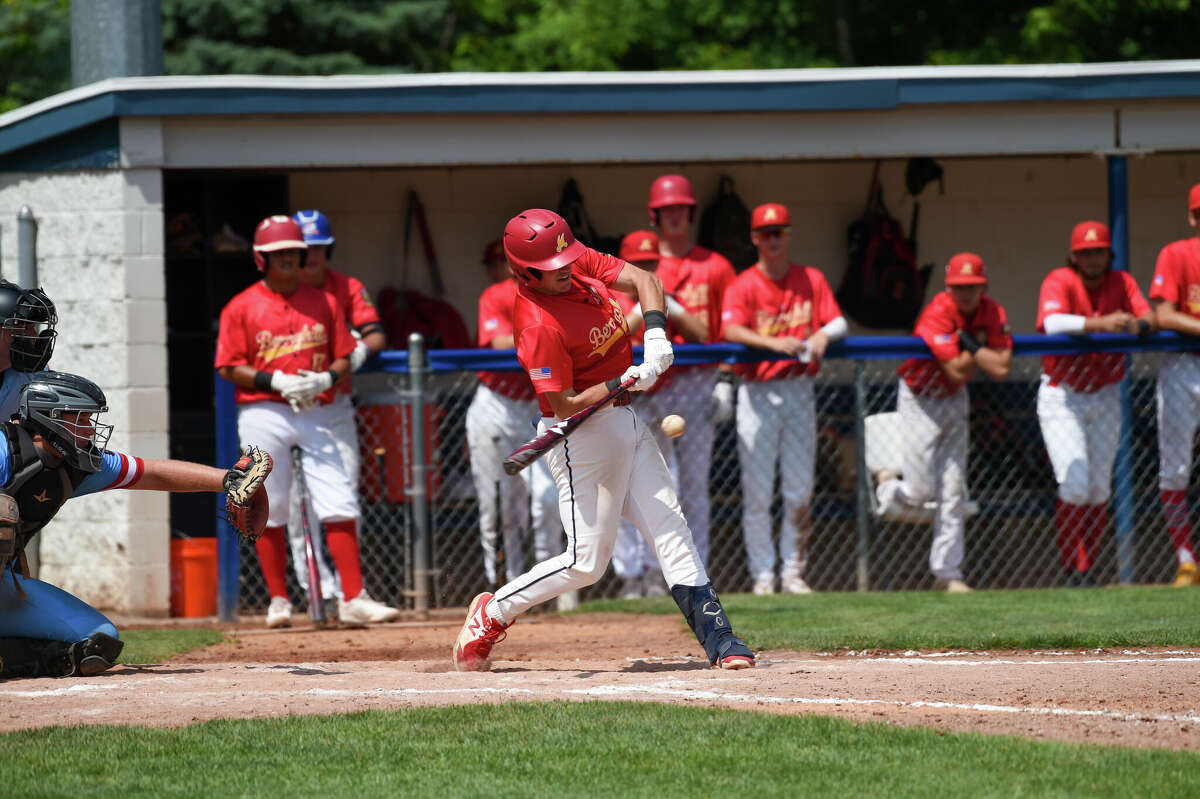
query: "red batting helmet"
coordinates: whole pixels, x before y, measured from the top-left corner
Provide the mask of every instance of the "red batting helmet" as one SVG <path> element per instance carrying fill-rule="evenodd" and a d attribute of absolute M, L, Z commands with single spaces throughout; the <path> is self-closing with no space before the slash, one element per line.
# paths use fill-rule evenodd
<path fill-rule="evenodd" d="M 275 215 L 262 220 L 255 230 L 253 246 L 253 256 L 255 264 L 260 272 L 266 272 L 267 262 L 264 253 L 295 249 L 301 251 L 301 263 L 303 264 L 307 248 L 301 228 L 292 218 L 285 215 Z"/>
<path fill-rule="evenodd" d="M 628 234 L 622 239 L 618 256 L 623 260 L 631 263 L 651 261 L 658 262 L 660 258 L 657 235 L 653 231 L 638 230 Z"/>
<path fill-rule="evenodd" d="M 572 263 L 584 254 L 586 247 L 577 240 L 565 220 L 556 213 L 545 209 L 528 209 L 509 220 L 504 230 L 503 243 L 504 251 L 515 274 L 528 282 L 535 277 L 530 270 L 552 271 Z"/>
<path fill-rule="evenodd" d="M 1072 253 L 1082 250 L 1104 248 L 1111 248 L 1111 236 L 1108 226 L 1096 221 L 1084 221 L 1074 227 L 1070 240 L 1070 249 Z"/>
<path fill-rule="evenodd" d="M 953 256 L 946 265 L 945 282 L 946 286 L 984 284 L 988 282 L 984 260 L 978 255 L 971 252 L 961 252 Z"/>
<path fill-rule="evenodd" d="M 664 207 L 676 205 L 683 205 L 690 206 L 694 216 L 694 209 L 697 203 L 693 195 L 690 183 L 686 177 L 676 174 L 667 174 L 657 178 L 650 186 L 648 206 L 651 223 L 657 224 L 657 209 Z"/>

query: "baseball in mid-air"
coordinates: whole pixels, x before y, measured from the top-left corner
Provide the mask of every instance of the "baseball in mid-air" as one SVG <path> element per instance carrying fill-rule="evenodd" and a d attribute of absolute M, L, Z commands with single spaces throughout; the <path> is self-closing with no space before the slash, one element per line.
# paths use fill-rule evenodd
<path fill-rule="evenodd" d="M 661 424 L 661 428 L 666 435 L 673 438 L 677 437 L 683 434 L 686 428 L 686 424 L 685 419 L 681 416 L 674 413 L 663 418 Z"/>

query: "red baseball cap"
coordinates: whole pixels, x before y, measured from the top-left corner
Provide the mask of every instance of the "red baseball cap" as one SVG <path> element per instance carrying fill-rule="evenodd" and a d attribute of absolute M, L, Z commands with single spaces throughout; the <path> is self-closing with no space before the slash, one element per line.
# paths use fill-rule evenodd
<path fill-rule="evenodd" d="M 653 232 L 645 230 L 638 230 L 625 235 L 620 243 L 619 258 L 628 262 L 641 262 L 652 261 L 656 262 L 660 260 L 658 236 Z"/>
<path fill-rule="evenodd" d="M 1070 243 L 1071 252 L 1089 249 L 1106 248 L 1111 248 L 1111 237 L 1108 225 L 1095 221 L 1084 221 L 1075 226 L 1071 234 Z"/>
<path fill-rule="evenodd" d="M 961 252 L 951 257 L 945 268 L 945 282 L 946 286 L 961 285 L 974 285 L 987 283 L 986 267 L 982 258 L 973 252 Z"/>
<path fill-rule="evenodd" d="M 1190 189 L 1188 206 L 1190 211 L 1200 210 L 1200 184 L 1196 184 Z"/>
<path fill-rule="evenodd" d="M 790 227 L 790 216 L 787 207 L 778 203 L 767 203 L 758 206 L 753 210 L 751 221 L 751 230 L 756 230 L 768 227 Z"/>

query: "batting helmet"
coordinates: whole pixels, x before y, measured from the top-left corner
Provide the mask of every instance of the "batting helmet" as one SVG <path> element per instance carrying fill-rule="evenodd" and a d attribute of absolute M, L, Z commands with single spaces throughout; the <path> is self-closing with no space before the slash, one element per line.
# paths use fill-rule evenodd
<path fill-rule="evenodd" d="M 515 274 L 526 282 L 535 278 L 532 270 L 549 271 L 555 270 L 573 262 L 583 255 L 587 248 L 577 240 L 566 221 L 556 213 L 545 209 L 529 209 L 510 219 L 505 228 L 503 239 L 504 252 Z"/>
<path fill-rule="evenodd" d="M 1082 250 L 1104 248 L 1111 248 L 1111 236 L 1108 226 L 1096 221 L 1085 221 L 1076 225 L 1072 232 L 1070 240 L 1070 248 L 1072 253 Z"/>
<path fill-rule="evenodd" d="M 29 383 L 22 387 L 18 405 L 18 413 L 22 426 L 31 432 L 38 434 L 71 465 L 84 472 L 96 472 L 101 468 L 106 445 L 114 425 L 98 423 L 99 415 L 108 410 L 104 393 L 97 385 L 83 377 L 61 372 L 47 371 L 36 374 Z M 78 414 L 90 414 L 88 421 L 81 421 Z"/>
<path fill-rule="evenodd" d="M 667 174 L 657 178 L 650 186 L 648 206 L 650 219 L 652 224 L 657 224 L 657 209 L 664 207 L 676 205 L 685 205 L 691 208 L 689 219 L 694 218 L 694 211 L 696 204 L 690 183 L 685 176 L 674 174 Z"/>
<path fill-rule="evenodd" d="M 274 215 L 263 220 L 256 228 L 253 245 L 253 255 L 255 264 L 260 272 L 265 272 L 267 267 L 265 253 L 294 249 L 301 250 L 301 263 L 304 263 L 305 252 L 307 248 L 301 228 L 292 218 L 284 215 Z"/>
<path fill-rule="evenodd" d="M 20 372 L 35 372 L 45 368 L 52 354 L 57 334 L 55 328 L 57 317 L 55 306 L 41 289 L 22 290 L 18 285 L 0 279 L 0 327 L 10 334 L 10 362 L 13 369 Z"/>
<path fill-rule="evenodd" d="M 629 233 L 622 239 L 618 256 L 623 260 L 632 263 L 637 262 L 653 261 L 657 262 L 660 258 L 657 235 L 651 231 L 640 230 Z"/>
<path fill-rule="evenodd" d="M 335 241 L 328 218 L 318 210 L 302 210 L 293 215 L 293 220 L 300 226 L 306 245 L 325 245 L 327 257 L 332 258 L 333 248 Z"/>

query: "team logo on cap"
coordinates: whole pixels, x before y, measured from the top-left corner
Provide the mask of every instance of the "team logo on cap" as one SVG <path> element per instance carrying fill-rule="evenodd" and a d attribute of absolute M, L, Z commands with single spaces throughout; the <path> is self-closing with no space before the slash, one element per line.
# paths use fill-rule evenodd
<path fill-rule="evenodd" d="M 764 218 L 765 221 L 773 221 L 777 219 L 777 214 L 774 208 L 770 207 L 765 211 Z"/>
<path fill-rule="evenodd" d="M 973 275 L 973 265 L 969 260 L 963 263 L 961 270 L 961 275 Z"/>
<path fill-rule="evenodd" d="M 1093 228 L 1089 228 L 1086 233 L 1084 239 L 1086 241 L 1097 241 L 1099 237 L 1097 231 Z"/>
<path fill-rule="evenodd" d="M 638 247 L 639 251 L 650 251 L 653 249 L 653 245 L 651 239 L 647 238 L 643 238 L 641 242 Z"/>
<path fill-rule="evenodd" d="M 556 245 L 556 254 L 561 252 L 567 247 L 567 243 L 565 239 L 565 234 L 559 234 L 557 238 Z"/>

